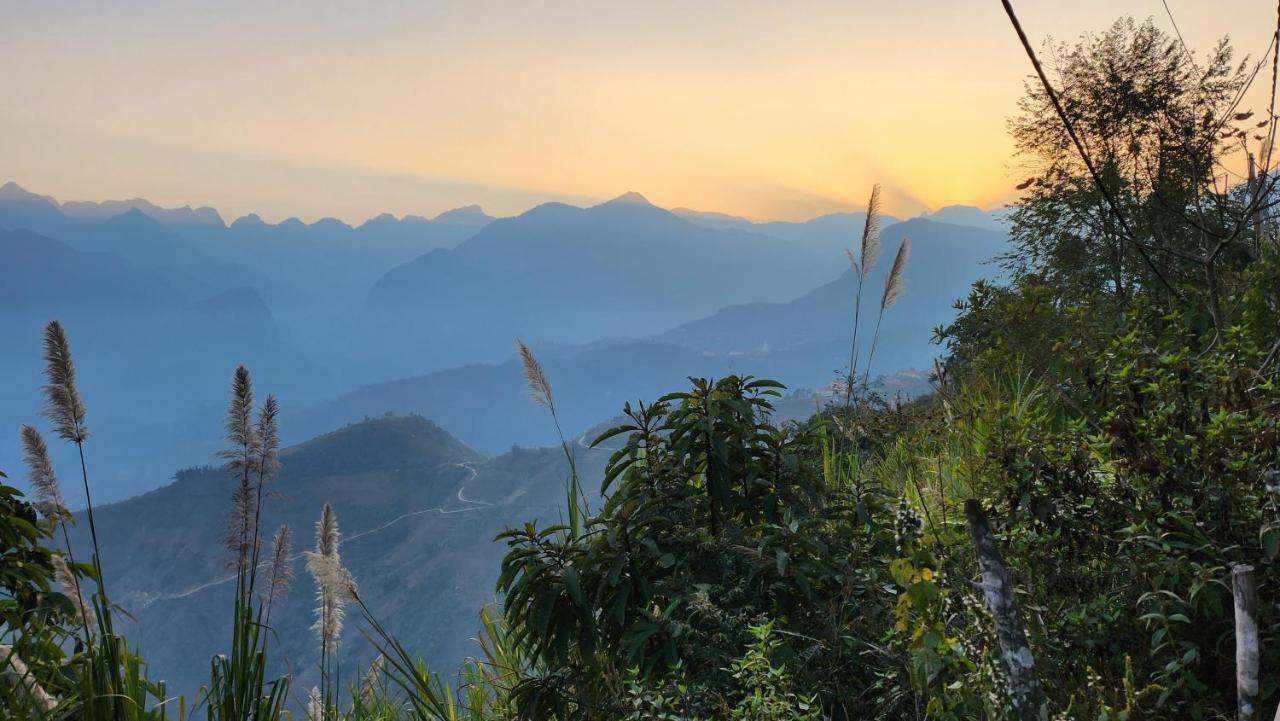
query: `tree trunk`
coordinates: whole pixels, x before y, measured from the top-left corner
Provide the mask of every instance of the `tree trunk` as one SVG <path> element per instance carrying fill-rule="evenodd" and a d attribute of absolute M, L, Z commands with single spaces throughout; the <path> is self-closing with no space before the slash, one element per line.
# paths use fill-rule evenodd
<path fill-rule="evenodd" d="M 1047 702 L 1041 685 L 1034 668 L 1034 658 L 1027 639 L 1011 580 L 1005 568 L 985 511 L 977 500 L 969 499 L 965 504 L 969 532 L 979 565 L 982 579 L 979 586 L 993 619 L 1007 682 L 1009 700 L 1017 721 L 1048 721 Z"/>
<path fill-rule="evenodd" d="M 1253 566 L 1237 565 L 1232 568 L 1232 585 L 1234 600 L 1235 621 L 1237 704 L 1237 721 L 1254 721 L 1258 718 L 1259 672 L 1259 643 L 1256 619 L 1258 603 Z"/>

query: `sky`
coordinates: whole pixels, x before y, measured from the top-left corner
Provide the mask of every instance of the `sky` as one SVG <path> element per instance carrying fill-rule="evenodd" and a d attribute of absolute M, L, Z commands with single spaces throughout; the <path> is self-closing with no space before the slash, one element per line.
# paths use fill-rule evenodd
<path fill-rule="evenodd" d="M 724 212 L 757 219 L 802 219 L 862 205 L 873 182 L 884 185 L 887 212 L 906 216 L 956 203 L 993 207 L 1008 201 L 1022 178 L 1005 129 L 1031 69 L 998 0 L 794 1 L 714 0 L 579 1 L 247 2 L 0 0 L 0 178 L 61 200 L 147 198 L 164 206 L 211 205 L 229 219 L 255 211 L 266 219 L 337 217 L 355 223 L 382 212 L 428 215 L 475 202 L 494 215 L 512 215 L 549 199 L 584 205 L 636 190 L 658 205 Z M 1275 0 L 1166 0 L 1189 46 L 1205 52 L 1219 36 L 1230 36 L 1240 55 L 1260 56 L 1275 25 Z M 1014 6 L 1034 43 L 1104 30 L 1121 14 L 1171 27 L 1161 0 L 1015 0 Z"/>

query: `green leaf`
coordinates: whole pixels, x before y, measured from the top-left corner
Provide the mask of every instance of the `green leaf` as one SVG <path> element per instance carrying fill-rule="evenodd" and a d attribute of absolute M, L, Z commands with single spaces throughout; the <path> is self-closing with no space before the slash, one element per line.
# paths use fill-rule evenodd
<path fill-rule="evenodd" d="M 613 427 L 601 433 L 589 444 L 594 447 L 602 442 L 621 434 L 640 430 L 637 426 L 630 424 L 626 424 Z"/>
<path fill-rule="evenodd" d="M 1268 560 L 1274 560 L 1280 551 L 1280 528 L 1270 528 L 1261 533 L 1261 542 L 1266 556 Z"/>
<path fill-rule="evenodd" d="M 898 558 L 890 562 L 889 567 L 890 575 L 899 586 L 906 588 L 910 586 L 912 577 L 915 575 L 915 569 L 909 559 Z"/>

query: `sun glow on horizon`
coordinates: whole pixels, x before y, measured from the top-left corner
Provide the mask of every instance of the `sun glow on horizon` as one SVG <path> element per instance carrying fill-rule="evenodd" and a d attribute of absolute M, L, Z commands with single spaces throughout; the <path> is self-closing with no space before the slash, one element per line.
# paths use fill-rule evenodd
<path fill-rule="evenodd" d="M 636 189 L 657 205 L 729 213 L 755 219 L 799 220 L 861 206 L 872 183 L 884 185 L 887 212 L 903 217 L 957 203 L 990 208 L 1010 200 L 1021 177 L 1005 129 L 1029 69 L 998 3 L 913 0 L 893 7 L 827 2 L 781 6 L 765 2 L 685 4 L 667 0 L 639 6 L 578 2 L 516 5 L 494 2 L 315 7 L 311 4 L 175 6 L 134 1 L 122 5 L 0 6 L 0 66 L 21 70 L 7 78 L 8 103 L 0 112 L 0 178 L 63 199 L 145 197 L 162 205 L 211 205 L 230 219 L 253 211 L 270 220 L 333 216 L 355 224 L 382 212 L 425 215 L 476 202 L 495 215 L 512 215 L 547 199 L 590 204 Z M 1216 36 L 1230 34 L 1240 55 L 1261 53 L 1275 6 L 1258 0 L 1235 0 L 1212 7 L 1184 2 L 1171 3 L 1193 48 L 1206 51 Z M 1086 30 L 1103 30 L 1121 13 L 1164 20 L 1161 3 L 1085 1 L 1068 7 L 1021 2 L 1024 20 L 1034 37 L 1072 38 Z"/>

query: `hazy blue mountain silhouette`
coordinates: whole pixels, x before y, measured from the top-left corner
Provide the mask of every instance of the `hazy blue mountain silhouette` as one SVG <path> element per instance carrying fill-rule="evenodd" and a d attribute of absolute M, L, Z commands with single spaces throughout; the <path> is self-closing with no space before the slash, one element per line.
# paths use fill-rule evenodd
<path fill-rule="evenodd" d="M 295 303 L 311 306 L 338 296 L 348 306 L 363 298 L 372 281 L 391 268 L 438 247 L 453 247 L 492 220 L 474 205 L 441 214 L 436 218 L 379 216 L 355 228 L 330 217 L 307 225 L 295 217 L 273 225 L 252 214 L 226 225 L 213 208 L 162 208 L 146 200 L 61 203 L 50 197 L 29 192 L 11 181 L 0 187 L 0 228 L 27 229 L 61 240 L 81 250 L 109 249 L 141 267 L 162 267 L 183 271 L 220 291 L 245 284 L 256 286 L 271 302 L 283 306 Z"/>
<path fill-rule="evenodd" d="M 827 214 L 805 221 L 753 221 L 737 216 L 680 208 L 672 212 L 695 223 L 709 227 L 728 228 L 771 236 L 791 242 L 799 250 L 825 262 L 835 262 L 844 255 L 844 249 L 856 246 L 864 227 L 866 214 L 860 211 Z M 882 214 L 882 223 L 895 223 L 897 218 Z"/>
<path fill-rule="evenodd" d="M 29 192 L 14 182 L 7 182 L 0 186 L 0 226 L 12 229 L 26 229 L 40 232 L 57 231 L 70 224 L 68 218 L 62 214 L 55 199 Z"/>
<path fill-rule="evenodd" d="M 866 281 L 863 293 L 863 354 L 867 351 L 885 278 L 900 240 L 908 236 L 913 242 L 906 274 L 906 293 L 886 312 L 876 353 L 876 368 L 888 372 L 909 368 L 927 368 L 939 349 L 930 342 L 933 329 L 955 317 L 954 302 L 965 297 L 971 284 L 981 278 L 998 278 L 1001 269 L 991 261 L 1007 249 L 1007 237 L 1001 233 L 918 218 L 884 227 L 882 256 Z M 786 303 L 754 303 L 727 307 L 711 316 L 679 326 L 657 337 L 661 340 L 706 354 L 747 353 L 766 355 L 773 352 L 802 351 L 820 354 L 847 366 L 856 286 L 853 270 L 846 268 L 838 278 Z M 793 379 L 810 383 L 814 379 Z"/>
<path fill-rule="evenodd" d="M 27 230 L 0 230 L 0 256 L 4 261 L 0 277 L 0 313 L 11 314 L 16 311 L 33 312 L 37 309 L 66 309 L 87 305 L 111 308 L 164 306 L 191 299 L 189 286 L 159 271 L 137 267 L 115 252 L 82 252 L 61 241 Z"/>
<path fill-rule="evenodd" d="M 76 211 L 68 213 L 67 207 L 48 197 L 29 193 L 12 182 L 0 187 L 0 228 L 25 229 L 54 238 L 82 251 L 111 253 L 120 256 L 138 268 L 175 271 L 200 284 L 196 292 L 217 290 L 261 280 L 248 270 L 208 252 L 179 228 L 211 228 L 209 219 L 200 220 L 199 211 L 175 211 L 166 211 L 142 200 L 101 203 L 67 204 Z M 171 225 L 156 216 L 176 224 Z"/>
<path fill-rule="evenodd" d="M 104 498 L 119 498 L 154 485 L 183 460 L 209 452 L 217 436 L 227 377 L 242 362 L 283 399 L 300 433 L 313 434 L 361 417 L 393 410 L 437 417 L 471 446 L 487 451 L 552 441 L 538 409 L 528 405 L 512 351 L 515 337 L 532 342 L 554 373 L 569 427 L 584 428 L 614 414 L 622 401 L 653 397 L 683 383 L 685 376 L 742 373 L 776 377 L 794 387 L 824 386 L 847 361 L 852 293 L 843 248 L 855 245 L 864 219 L 860 213 L 834 214 L 803 223 L 754 223 L 729 216 L 665 211 L 632 193 L 587 209 L 549 202 L 514 218 L 495 220 L 473 205 L 428 218 L 380 215 L 354 227 L 335 219 L 270 223 L 250 214 L 227 225 L 203 209 L 161 209 L 143 200 L 66 205 L 9 184 L 0 187 L 0 228 L 51 228 L 52 232 L 11 231 L 0 237 L 0 330 L 8 342 L 0 351 L 0 373 L 20 380 L 0 390 L 0 421 L 9 427 L 39 417 L 40 328 L 55 317 L 69 326 L 95 423 L 95 440 L 104 460 Z M 996 272 L 983 264 L 1004 241 L 998 233 L 916 219 L 885 229 L 885 256 L 865 295 L 872 309 L 897 238 L 905 231 L 916 241 L 906 296 L 889 313 L 878 352 L 877 373 L 926 366 L 937 349 L 928 344 L 931 328 L 945 321 L 972 279 Z M 16 458 L 16 440 L 0 434 L 0 454 Z"/>
<path fill-rule="evenodd" d="M 79 251 L 67 244 L 26 230 L 0 232 L 0 336 L 5 340 L 0 350 L 0 421 L 8 429 L 40 419 L 43 325 L 51 319 L 61 320 L 71 336 L 83 392 L 89 404 L 96 445 L 106 462 L 99 477 L 107 489 L 104 498 L 118 498 L 149 487 L 169 472 L 184 450 L 164 426 L 189 417 L 194 410 L 220 404 L 226 380 L 236 364 L 247 363 L 275 382 L 280 390 L 297 395 L 320 384 L 314 364 L 295 351 L 282 337 L 272 313 L 255 289 L 241 288 L 212 292 L 198 281 L 171 270 L 138 267 L 114 253 Z M 0 433 L 0 457 L 19 458 L 16 433 Z M 154 435 L 130 435 L 144 427 L 161 427 Z M 136 473 L 142 465 L 163 475 L 147 477 Z M 218 428 L 212 423 L 199 427 L 205 439 Z"/>
<path fill-rule="evenodd" d="M 184 206 L 177 208 L 163 208 L 145 199 L 136 198 L 127 200 L 111 200 L 99 202 L 87 201 L 70 201 L 60 204 L 61 212 L 71 217 L 84 220 L 104 220 L 121 215 L 131 210 L 137 210 L 167 226 L 178 230 L 198 228 L 220 228 L 226 226 L 221 216 L 214 208 Z"/>
<path fill-rule="evenodd" d="M 745 373 L 776 378 L 796 389 L 829 385 L 848 363 L 855 281 L 847 266 L 831 270 L 832 279 L 786 302 L 759 302 L 731 306 L 698 320 L 680 324 L 647 340 L 535 346 L 556 387 L 565 428 L 582 429 L 600 421 L 627 400 L 652 399 L 683 383 L 686 376 Z M 872 377 L 912 369 L 928 369 L 940 349 L 931 342 L 933 329 L 954 317 L 954 302 L 964 297 L 973 280 L 997 277 L 1000 269 L 989 262 L 1008 245 L 1004 234 L 915 218 L 884 228 L 884 251 L 864 290 L 862 353 L 865 357 L 884 279 L 900 238 L 911 237 L 914 248 L 906 275 L 907 291 L 885 316 Z M 290 422 L 304 433 L 386 410 L 421 413 L 440 420 L 470 445 L 490 452 L 511 443 L 539 444 L 552 442 L 541 410 L 526 401 L 519 364 L 511 357 L 503 363 L 475 364 L 369 386 L 298 413 Z M 456 253 L 437 262 L 456 262 Z M 549 212 L 571 213 L 556 207 Z"/>
<path fill-rule="evenodd" d="M 1008 210 L 1004 208 L 985 210 L 971 206 L 959 205 L 953 205 L 944 207 L 931 213 L 925 213 L 920 217 L 939 222 L 969 226 L 1002 233 L 1008 231 Z"/>
<path fill-rule="evenodd" d="M 389 376 L 402 375 L 424 360 L 439 368 L 474 360 L 494 360 L 508 356 L 514 336 L 561 343 L 582 343 L 602 339 L 646 336 L 735 301 L 786 298 L 815 285 L 821 265 L 787 242 L 759 234 L 700 226 L 652 205 L 635 193 L 583 209 L 560 203 L 545 203 L 515 218 L 497 220 L 452 250 L 436 250 L 389 272 L 372 287 L 362 320 L 361 344 Z M 411 356 L 398 358 L 382 351 L 386 338 L 394 338 Z"/>

